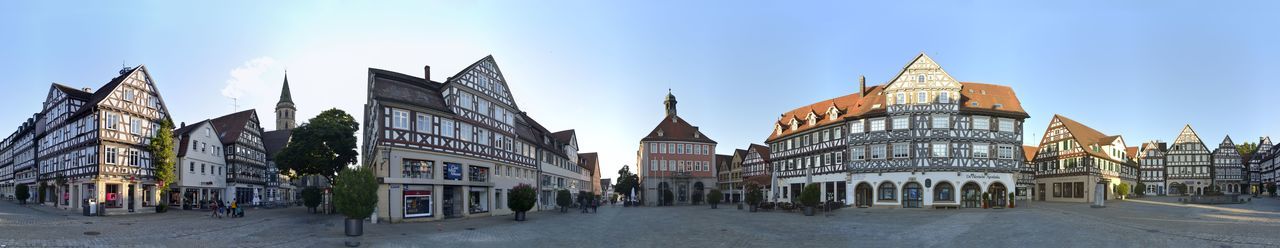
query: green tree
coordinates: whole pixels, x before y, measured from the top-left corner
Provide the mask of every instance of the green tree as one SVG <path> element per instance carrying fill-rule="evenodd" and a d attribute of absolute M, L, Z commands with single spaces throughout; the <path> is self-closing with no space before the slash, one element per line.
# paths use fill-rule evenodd
<path fill-rule="evenodd" d="M 639 187 L 638 176 L 635 174 L 630 172 L 629 166 L 624 165 L 624 167 L 618 171 L 619 174 L 618 181 L 615 183 L 614 188 L 615 193 L 622 196 L 627 199 L 631 199 L 631 193 L 632 189 L 636 189 L 636 191 L 639 191 Z"/>
<path fill-rule="evenodd" d="M 302 193 L 303 203 L 308 209 L 314 212 L 314 209 L 320 205 L 322 198 L 322 193 L 321 189 L 314 187 L 308 187 L 303 189 L 301 193 Z"/>
<path fill-rule="evenodd" d="M 1141 196 L 1141 195 L 1145 195 L 1146 186 L 1145 183 L 1139 182 L 1137 182 L 1135 192 L 1135 194 Z"/>
<path fill-rule="evenodd" d="M 1125 196 L 1129 194 L 1130 189 L 1129 188 L 1129 184 L 1121 182 L 1115 189 L 1118 196 Z"/>
<path fill-rule="evenodd" d="M 811 183 L 804 187 L 799 200 L 802 204 L 806 206 L 811 207 L 817 206 L 820 200 L 820 189 L 818 183 Z"/>
<path fill-rule="evenodd" d="M 708 195 L 706 197 L 707 202 L 714 208 L 721 201 L 723 196 L 723 192 L 721 190 L 717 189 L 712 189 Z"/>
<path fill-rule="evenodd" d="M 25 204 L 26 202 L 30 197 L 29 187 L 25 184 L 18 184 L 15 188 L 15 196 L 20 203 L 21 204 Z"/>
<path fill-rule="evenodd" d="M 532 209 L 536 202 L 536 191 L 529 185 L 523 183 L 513 187 L 508 197 L 508 204 L 511 209 L 516 212 L 526 212 Z"/>
<path fill-rule="evenodd" d="M 377 191 L 378 183 L 371 168 L 363 167 L 345 169 L 336 177 L 334 188 L 334 204 L 338 211 L 350 219 L 363 219 L 370 216 L 374 210 L 377 201 Z"/>
<path fill-rule="evenodd" d="M 275 160 L 281 174 L 292 176 L 296 173 L 302 175 L 320 175 L 334 183 L 334 175 L 345 167 L 355 163 L 358 155 L 356 148 L 356 138 L 355 134 L 359 129 L 359 125 L 352 116 L 339 109 L 331 109 L 323 112 L 293 130 L 289 143 L 276 155 Z"/>
<path fill-rule="evenodd" d="M 1258 147 L 1256 143 L 1246 142 L 1245 142 L 1238 145 L 1237 146 L 1238 153 L 1242 155 L 1242 156 L 1250 156 L 1254 153 L 1255 153 Z M 1248 157 L 1246 157 L 1243 159 L 1248 160 Z"/>
<path fill-rule="evenodd" d="M 155 169 L 155 178 L 160 187 L 161 196 L 168 196 L 162 192 L 167 192 L 169 188 L 168 185 L 176 180 L 175 167 L 177 160 L 175 150 L 175 140 L 173 136 L 173 124 L 167 118 L 161 121 L 161 125 L 152 138 L 148 148 L 152 155 L 152 164 Z"/>
<path fill-rule="evenodd" d="M 564 212 L 572 205 L 573 201 L 571 193 L 566 188 L 561 190 L 557 191 L 557 195 L 556 200 L 557 205 L 562 208 L 560 212 Z"/>

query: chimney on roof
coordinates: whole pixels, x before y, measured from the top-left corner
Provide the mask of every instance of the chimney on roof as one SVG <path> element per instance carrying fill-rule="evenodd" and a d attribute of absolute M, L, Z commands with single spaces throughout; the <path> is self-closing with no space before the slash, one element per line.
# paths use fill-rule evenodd
<path fill-rule="evenodd" d="M 83 89 L 82 87 L 82 91 L 88 92 L 92 92 L 92 88 L 88 87 L 84 87 Z"/>
<path fill-rule="evenodd" d="M 860 91 L 861 96 L 866 96 L 867 94 L 866 84 L 865 79 L 865 75 L 860 75 L 860 80 L 859 78 L 860 86 Z"/>
<path fill-rule="evenodd" d="M 424 66 L 424 79 L 429 82 L 431 81 L 431 72 L 430 67 L 431 66 L 428 65 Z"/>
<path fill-rule="evenodd" d="M 185 122 L 180 122 L 180 128 L 183 127 L 185 127 Z"/>

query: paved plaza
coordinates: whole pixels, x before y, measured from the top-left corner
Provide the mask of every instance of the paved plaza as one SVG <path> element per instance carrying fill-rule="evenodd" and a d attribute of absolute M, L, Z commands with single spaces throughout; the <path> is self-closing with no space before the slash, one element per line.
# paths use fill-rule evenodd
<path fill-rule="evenodd" d="M 365 236 L 358 238 L 367 247 L 917 247 L 1030 247 L 1280 247 L 1280 236 L 1274 234 L 1280 226 L 1280 199 L 1259 198 L 1248 204 L 1207 206 L 1178 204 L 1175 198 L 1159 197 L 1110 202 L 1107 208 L 1092 208 L 1084 204 L 1034 202 L 1012 209 L 919 210 L 847 208 L 810 217 L 780 211 L 750 213 L 728 204 L 717 210 L 702 206 L 624 208 L 607 206 L 592 214 L 547 212 L 530 213 L 528 222 L 513 222 L 508 216 L 402 224 L 365 224 Z M 337 247 L 343 244 L 341 217 L 334 215 L 314 215 L 299 207 L 247 211 L 245 218 L 212 219 L 203 211 L 173 211 L 161 214 L 97 217 L 89 217 L 41 206 L 22 206 L 6 201 L 0 203 L 0 247 L 54 246 L 213 247 Z"/>

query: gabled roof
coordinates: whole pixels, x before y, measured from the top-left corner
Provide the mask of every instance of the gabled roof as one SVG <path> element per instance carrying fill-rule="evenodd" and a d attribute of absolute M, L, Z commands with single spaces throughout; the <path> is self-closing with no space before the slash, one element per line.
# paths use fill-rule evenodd
<path fill-rule="evenodd" d="M 57 89 L 72 98 L 82 100 L 86 100 L 90 98 L 93 93 L 67 86 L 57 83 L 52 83 L 53 87 Z"/>
<path fill-rule="evenodd" d="M 756 144 L 752 143 L 754 144 L 750 144 L 748 148 L 749 152 L 754 152 L 758 154 L 761 158 L 763 162 L 767 163 L 771 161 L 770 156 L 770 148 L 767 146 Z"/>
<path fill-rule="evenodd" d="M 205 120 L 189 125 L 184 126 L 174 130 L 173 134 L 177 139 L 178 143 L 178 148 L 177 157 L 181 157 L 185 156 L 188 150 L 190 142 L 190 133 L 194 131 L 199 127 L 209 123 L 209 120 Z M 217 133 L 217 127 L 212 127 L 215 133 Z"/>
<path fill-rule="evenodd" d="M 287 145 L 291 136 L 292 129 L 288 130 L 276 130 L 264 132 L 262 135 L 262 139 L 266 155 L 266 160 L 274 160 L 274 156 Z"/>
<path fill-rule="evenodd" d="M 446 105 L 440 92 L 442 85 L 441 83 L 428 80 L 396 72 L 373 68 L 368 68 L 371 80 L 374 85 L 371 86 L 368 92 L 372 98 L 382 101 L 422 107 L 451 114 L 456 114 Z"/>
<path fill-rule="evenodd" d="M 748 153 L 746 149 L 735 149 L 733 155 L 731 156 L 735 157 L 744 158 L 747 154 Z"/>
<path fill-rule="evenodd" d="M 556 132 L 551 134 L 551 137 L 560 143 L 565 144 L 570 144 L 574 137 L 575 133 L 574 129 L 565 130 Z"/>
<path fill-rule="evenodd" d="M 1025 158 L 1027 162 L 1033 161 L 1036 153 L 1040 147 L 1034 146 L 1022 145 L 1023 149 Z"/>
<path fill-rule="evenodd" d="M 731 163 L 733 155 L 717 154 L 715 154 L 715 159 L 717 162 L 717 164 L 726 163 L 724 164 Z"/>
<path fill-rule="evenodd" d="M 1080 145 L 1082 150 L 1091 155 L 1096 157 L 1109 159 L 1111 156 L 1101 151 L 1096 151 L 1090 148 L 1091 145 L 1109 145 L 1119 137 L 1119 135 L 1111 136 L 1106 135 L 1094 129 L 1061 115 L 1055 114 L 1054 118 L 1059 120 L 1070 133 L 1072 137 Z"/>
<path fill-rule="evenodd" d="M 677 115 L 670 115 L 663 118 L 661 122 L 645 137 L 640 141 L 681 141 L 711 143 L 715 144 L 716 142 L 700 132 L 697 127 L 692 125 Z"/>
<path fill-rule="evenodd" d="M 594 152 L 589 153 L 577 153 L 579 160 L 579 165 L 581 168 L 593 171 L 593 172 L 597 170 L 598 164 L 598 154 Z"/>
<path fill-rule="evenodd" d="M 224 145 L 229 145 L 235 143 L 240 136 L 245 130 L 245 125 L 256 115 L 256 111 L 253 109 L 249 109 L 213 119 L 210 121 L 219 132 L 219 137 Z"/>
<path fill-rule="evenodd" d="M 140 65 L 132 68 L 122 70 L 122 72 L 107 83 L 98 89 L 88 97 L 86 103 L 77 111 L 71 116 L 76 117 L 90 113 L 100 102 L 109 96 L 112 91 L 130 75 L 139 70 L 145 71 L 144 66 Z"/>
<path fill-rule="evenodd" d="M 1210 151 L 1207 147 L 1199 137 L 1197 133 L 1193 130 L 1189 124 L 1188 124 L 1181 130 L 1177 138 L 1176 138 L 1173 143 L 1175 145 L 1170 148 L 1171 151 L 1176 150 L 1185 150 L 1178 144 L 1199 144 L 1199 147 L 1205 151 Z"/>

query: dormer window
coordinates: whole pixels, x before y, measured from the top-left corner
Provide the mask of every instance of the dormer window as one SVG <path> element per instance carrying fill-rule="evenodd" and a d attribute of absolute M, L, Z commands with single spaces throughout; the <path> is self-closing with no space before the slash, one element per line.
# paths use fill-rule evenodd
<path fill-rule="evenodd" d="M 977 101 L 973 101 L 969 104 L 973 107 L 977 107 L 979 106 L 979 102 Z"/>
<path fill-rule="evenodd" d="M 830 120 L 836 120 L 839 114 L 839 110 L 834 106 L 833 106 L 828 109 L 827 114 Z"/>
<path fill-rule="evenodd" d="M 816 125 L 816 123 L 817 119 L 815 114 L 811 113 L 810 113 L 807 118 L 807 124 L 811 126 Z"/>
<path fill-rule="evenodd" d="M 657 135 L 660 137 L 664 136 L 664 131 L 662 130 L 658 130 Z"/>
<path fill-rule="evenodd" d="M 1003 107 L 1003 105 L 998 103 L 993 105 L 994 108 L 999 109 Z"/>

